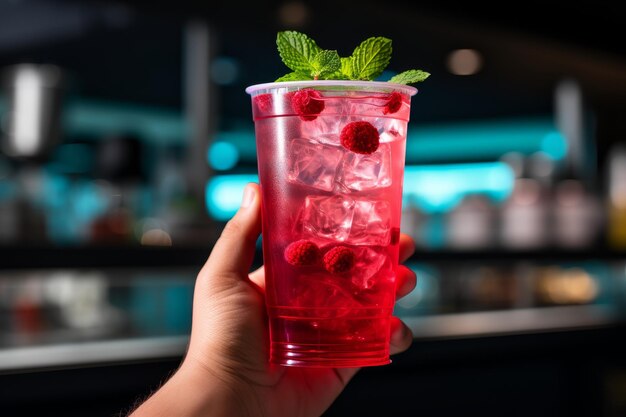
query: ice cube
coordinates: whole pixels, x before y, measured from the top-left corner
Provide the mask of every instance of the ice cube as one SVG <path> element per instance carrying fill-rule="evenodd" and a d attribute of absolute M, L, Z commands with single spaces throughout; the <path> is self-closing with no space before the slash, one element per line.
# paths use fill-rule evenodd
<path fill-rule="evenodd" d="M 339 195 L 332 196 L 307 196 L 305 200 L 302 223 L 304 232 L 316 237 L 341 241 L 345 241 L 348 237 L 351 230 L 354 212 L 355 202 L 352 198 Z"/>
<path fill-rule="evenodd" d="M 372 289 L 376 283 L 375 276 L 380 272 L 381 274 L 390 275 L 392 271 L 392 264 L 387 252 L 382 248 L 375 249 L 370 247 L 363 246 L 356 249 L 356 263 L 351 273 L 351 279 L 355 289 L 362 290 Z"/>
<path fill-rule="evenodd" d="M 402 139 L 406 138 L 406 130 L 407 122 L 403 120 L 388 117 L 384 118 L 380 118 L 375 120 L 374 125 L 378 130 L 380 138 L 380 142 L 383 143 L 391 142 Z"/>
<path fill-rule="evenodd" d="M 378 97 L 371 96 L 369 97 L 355 97 L 350 100 L 350 114 L 358 117 L 362 119 L 363 116 L 372 116 L 381 115 L 384 107 L 388 99 L 382 96 Z"/>
<path fill-rule="evenodd" d="M 348 110 L 346 100 L 338 100 L 328 99 L 326 102 L 325 112 L 317 117 L 314 121 L 306 122 L 301 123 L 300 131 L 302 137 L 324 143 L 340 146 L 340 135 L 341 129 L 348 123 Z"/>
<path fill-rule="evenodd" d="M 386 144 L 381 144 L 375 153 L 369 154 L 360 154 L 352 152 L 347 152 L 344 157 L 341 171 L 342 173 L 340 181 L 347 188 L 354 191 L 361 191 L 390 186 L 392 182 L 391 175 L 391 154 L 390 145 Z"/>
<path fill-rule="evenodd" d="M 319 143 L 315 141 L 302 138 L 297 138 L 292 140 L 289 151 L 289 156 L 290 164 L 288 174 L 288 180 L 293 183 L 301 184 L 306 186 L 325 191 L 331 191 L 334 187 L 336 172 L 341 161 L 344 152 L 341 148 Z"/>
<path fill-rule="evenodd" d="M 390 243 L 390 220 L 391 212 L 390 205 L 387 201 L 379 200 L 358 200 L 354 202 L 353 215 L 351 221 L 351 226 L 347 242 L 356 245 L 376 245 L 385 246 Z"/>

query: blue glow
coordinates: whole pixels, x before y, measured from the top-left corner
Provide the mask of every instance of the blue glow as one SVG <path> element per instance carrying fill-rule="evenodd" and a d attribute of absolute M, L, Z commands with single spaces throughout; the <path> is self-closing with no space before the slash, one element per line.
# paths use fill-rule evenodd
<path fill-rule="evenodd" d="M 239 160 L 239 152 L 236 146 L 232 142 L 216 141 L 209 148 L 208 155 L 207 155 L 209 164 L 213 169 L 222 171 L 234 168 Z"/>
<path fill-rule="evenodd" d="M 77 183 L 72 191 L 73 196 L 71 200 L 73 216 L 74 220 L 79 220 L 89 225 L 89 223 L 99 216 L 104 214 L 106 210 L 108 202 L 106 198 L 101 194 L 96 186 L 91 182 L 86 181 Z"/>
<path fill-rule="evenodd" d="M 215 176 L 207 182 L 205 194 L 206 204 L 208 212 L 214 219 L 224 221 L 229 220 L 236 212 L 240 206 L 243 190 L 248 183 L 253 182 L 258 182 L 258 176 L 255 174 L 239 174 L 235 175 L 227 175 Z"/>
<path fill-rule="evenodd" d="M 451 210 L 467 195 L 478 194 L 485 195 L 498 202 L 505 200 L 513 190 L 514 182 L 514 173 L 507 164 L 500 162 L 487 163 L 455 164 L 431 166 L 407 166 L 405 170 L 404 187 L 404 203 L 414 204 L 426 213 L 439 213 Z M 258 182 L 258 176 L 254 174 L 217 175 L 207 182 L 205 195 L 207 209 L 210 215 L 217 220 L 227 220 L 235 214 L 239 207 L 243 190 L 246 184 L 252 182 Z"/>
<path fill-rule="evenodd" d="M 180 111 L 127 105 L 123 104 L 88 101 L 74 101 L 65 107 L 63 113 L 63 126 L 66 131 L 76 134 L 104 137 L 111 134 L 127 133 L 134 134 L 153 142 L 162 144 L 173 143 L 184 143 L 189 136 L 190 129 L 188 124 Z"/>
<path fill-rule="evenodd" d="M 513 190 L 514 182 L 514 174 L 512 170 L 507 164 L 500 162 L 477 163 L 424 166 L 409 166 L 405 167 L 404 190 L 404 202 L 414 204 L 427 213 L 442 212 L 448 211 L 455 207 L 466 195 L 477 194 L 486 195 L 496 201 L 502 201 L 508 197 Z"/>
<path fill-rule="evenodd" d="M 256 161 L 256 142 L 254 129 L 250 130 L 242 130 L 224 131 L 218 132 L 217 137 L 220 142 L 226 142 L 233 145 L 237 150 L 238 156 L 241 160 L 252 161 Z"/>
<path fill-rule="evenodd" d="M 565 157 L 567 153 L 568 147 L 567 141 L 563 135 L 559 132 L 554 131 L 546 134 L 543 139 L 541 145 L 541 149 L 550 157 L 554 160 L 559 160 Z"/>
<path fill-rule="evenodd" d="M 419 126 L 412 126 L 408 128 L 407 143 L 407 163 L 440 162 L 447 162 L 455 160 L 482 159 L 496 159 L 509 152 L 517 152 L 527 155 L 543 150 L 557 160 L 566 155 L 562 147 L 567 145 L 550 118 L 531 119 L 494 120 L 485 122 L 446 123 L 441 125 Z M 548 136 L 548 150 L 546 151 L 546 140 Z"/>

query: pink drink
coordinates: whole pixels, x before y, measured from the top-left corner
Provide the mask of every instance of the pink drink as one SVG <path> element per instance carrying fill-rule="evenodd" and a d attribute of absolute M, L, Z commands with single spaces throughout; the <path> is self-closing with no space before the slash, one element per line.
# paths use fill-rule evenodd
<path fill-rule="evenodd" d="M 266 276 L 266 295 L 271 337 L 271 362 L 291 366 L 341 367 L 375 366 L 389 363 L 389 328 L 395 297 L 395 270 L 397 265 L 406 133 L 410 107 L 410 98 L 417 90 L 412 87 L 381 82 L 327 81 L 273 83 L 249 87 L 246 91 L 253 96 L 253 111 L 256 133 L 259 175 L 262 192 L 263 248 Z M 348 123 L 368 121 L 379 133 L 379 148 L 368 154 L 353 152 L 341 144 L 340 133 Z M 295 92 L 302 89 L 315 89 L 317 100 L 323 102 L 323 110 L 318 114 L 303 114 L 292 101 Z M 309 246 L 318 247 L 319 253 L 304 253 Z M 391 94 L 397 91 L 396 106 L 390 105 Z"/>

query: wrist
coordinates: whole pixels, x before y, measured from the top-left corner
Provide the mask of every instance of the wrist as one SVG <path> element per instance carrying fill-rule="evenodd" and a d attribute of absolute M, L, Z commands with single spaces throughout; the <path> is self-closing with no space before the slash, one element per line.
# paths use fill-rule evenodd
<path fill-rule="evenodd" d="M 244 405 L 236 387 L 226 383 L 216 376 L 209 373 L 206 369 L 184 362 L 172 377 L 129 417 L 145 417 L 170 416 L 174 415 L 183 417 L 244 416 Z"/>

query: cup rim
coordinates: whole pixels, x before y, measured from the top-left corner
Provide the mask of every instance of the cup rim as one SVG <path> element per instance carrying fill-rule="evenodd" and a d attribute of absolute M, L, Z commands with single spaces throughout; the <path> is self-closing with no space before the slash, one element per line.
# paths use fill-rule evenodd
<path fill-rule="evenodd" d="M 274 82 L 264 83 L 248 86 L 245 90 L 249 95 L 254 95 L 260 91 L 265 90 L 279 88 L 288 88 L 325 87 L 338 87 L 345 86 L 353 89 L 356 87 L 365 90 L 400 91 L 411 96 L 415 95 L 418 91 L 418 89 L 409 85 L 386 82 L 387 81 L 365 81 L 343 80 L 310 80 L 306 81 L 296 81 Z"/>

